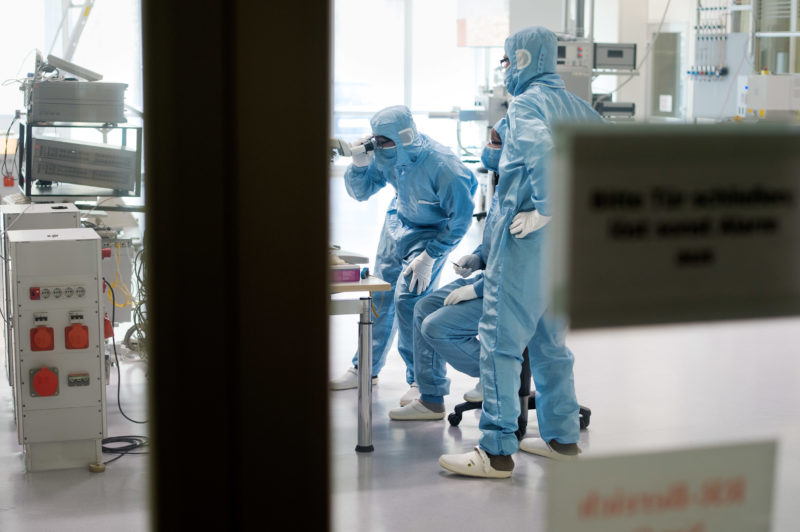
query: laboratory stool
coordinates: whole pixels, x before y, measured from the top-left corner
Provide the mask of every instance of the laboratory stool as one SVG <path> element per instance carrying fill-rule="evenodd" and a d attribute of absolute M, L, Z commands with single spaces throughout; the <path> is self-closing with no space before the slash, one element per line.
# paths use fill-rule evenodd
<path fill-rule="evenodd" d="M 522 440 L 527 430 L 528 418 L 528 411 L 536 408 L 535 403 L 535 396 L 531 392 L 531 373 L 527 347 L 523 354 L 523 361 L 520 382 L 519 396 L 520 402 L 520 415 L 518 419 L 518 428 L 515 433 L 519 441 Z M 456 405 L 453 413 L 449 414 L 447 419 L 452 426 L 458 426 L 462 419 L 463 412 L 482 408 L 482 402 L 467 402 Z M 580 430 L 584 430 L 589 426 L 591 413 L 589 408 L 579 405 L 579 422 Z"/>

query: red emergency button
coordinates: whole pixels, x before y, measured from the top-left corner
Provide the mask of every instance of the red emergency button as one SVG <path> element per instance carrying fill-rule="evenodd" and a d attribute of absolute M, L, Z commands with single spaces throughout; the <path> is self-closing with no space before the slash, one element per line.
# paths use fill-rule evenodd
<path fill-rule="evenodd" d="M 38 287 L 31 287 L 30 290 L 30 299 L 33 300 L 40 300 L 40 288 Z"/>
<path fill-rule="evenodd" d="M 65 328 L 65 344 L 67 349 L 83 349 L 88 348 L 89 340 L 88 327 L 78 323 L 74 323 Z"/>
<path fill-rule="evenodd" d="M 54 350 L 54 329 L 46 326 L 38 326 L 30 330 L 30 343 L 32 351 Z"/>
<path fill-rule="evenodd" d="M 37 395 L 42 396 L 53 396 L 58 390 L 58 376 L 53 371 L 46 367 L 41 367 L 34 375 L 32 380 L 33 388 Z"/>

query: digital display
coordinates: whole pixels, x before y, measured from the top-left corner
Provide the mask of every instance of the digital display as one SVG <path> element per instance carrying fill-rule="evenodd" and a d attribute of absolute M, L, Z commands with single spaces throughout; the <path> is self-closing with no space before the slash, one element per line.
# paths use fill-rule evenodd
<path fill-rule="evenodd" d="M 558 46 L 557 55 L 558 59 L 562 59 L 566 58 L 566 50 L 565 46 Z"/>
<path fill-rule="evenodd" d="M 621 50 L 608 50 L 607 53 L 607 57 L 612 58 L 623 58 L 623 51 Z"/>

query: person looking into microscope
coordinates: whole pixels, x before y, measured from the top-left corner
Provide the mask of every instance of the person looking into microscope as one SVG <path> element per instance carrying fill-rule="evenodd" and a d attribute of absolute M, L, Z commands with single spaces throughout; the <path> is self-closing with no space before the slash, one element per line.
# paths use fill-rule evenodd
<path fill-rule="evenodd" d="M 420 396 L 414 375 L 413 342 L 413 315 L 416 302 L 437 287 L 441 270 L 451 250 L 457 246 L 470 226 L 474 209 L 473 196 L 477 188 L 477 181 L 474 175 L 451 150 L 418 131 L 410 110 L 405 106 L 392 106 L 378 112 L 369 120 L 373 134 L 354 143 L 352 164 L 348 166 L 344 178 L 347 194 L 359 201 L 365 201 L 388 184 L 397 192 L 387 209 L 374 263 L 374 275 L 390 284 L 390 291 L 373 293 L 375 308 L 379 311 L 373 325 L 373 362 L 371 372 L 374 384 L 385 363 L 395 332 L 398 340 L 398 351 L 406 366 L 406 380 L 410 387 L 400 400 L 401 407 Z M 352 361 L 353 365 L 342 376 L 331 381 L 330 388 L 336 391 L 358 387 L 357 352 Z M 374 149 L 354 149 L 374 141 Z"/>

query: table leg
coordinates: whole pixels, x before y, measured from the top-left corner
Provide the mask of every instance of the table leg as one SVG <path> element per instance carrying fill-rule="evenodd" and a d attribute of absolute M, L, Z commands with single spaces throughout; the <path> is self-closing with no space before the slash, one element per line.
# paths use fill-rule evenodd
<path fill-rule="evenodd" d="M 371 314 L 372 306 L 372 297 L 360 298 L 361 304 L 359 327 L 358 374 L 358 443 L 356 447 L 356 452 L 371 452 L 375 449 L 372 444 L 372 412 L 371 408 L 372 402 L 372 327 L 373 323 Z"/>

